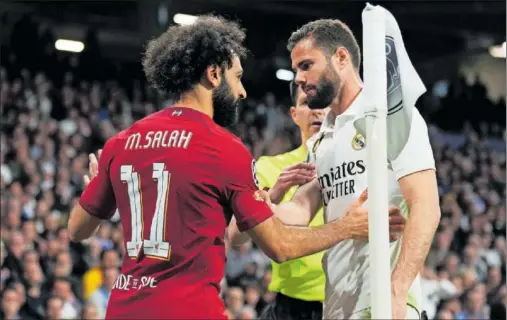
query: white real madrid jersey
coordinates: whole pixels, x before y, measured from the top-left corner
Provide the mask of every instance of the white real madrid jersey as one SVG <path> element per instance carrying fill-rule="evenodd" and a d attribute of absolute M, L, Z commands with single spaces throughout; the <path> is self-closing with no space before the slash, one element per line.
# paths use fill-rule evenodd
<path fill-rule="evenodd" d="M 309 160 L 316 165 L 318 177 L 325 209 L 326 222 L 339 218 L 367 187 L 366 149 L 369 143 L 356 130 L 353 124 L 354 120 L 363 115 L 364 97 L 360 93 L 350 107 L 342 114 L 333 119 L 329 112 L 318 134 L 309 143 Z M 324 319 L 348 319 L 350 315 L 370 307 L 369 251 L 367 241 L 346 240 L 329 249 L 324 257 L 323 264 L 326 275 L 326 295 L 324 305 Z M 408 217 L 409 211 L 402 197 L 398 179 L 415 172 L 435 168 L 434 160 L 426 124 L 416 108 L 413 113 L 410 135 L 407 143 L 398 158 L 390 163 L 388 170 L 388 190 L 390 206 L 399 206 L 404 215 Z M 421 298 L 418 276 L 410 289 L 408 303 L 419 309 Z M 391 244 L 391 255 L 386 258 L 391 260 L 391 268 L 394 268 L 401 246 L 401 239 Z"/>

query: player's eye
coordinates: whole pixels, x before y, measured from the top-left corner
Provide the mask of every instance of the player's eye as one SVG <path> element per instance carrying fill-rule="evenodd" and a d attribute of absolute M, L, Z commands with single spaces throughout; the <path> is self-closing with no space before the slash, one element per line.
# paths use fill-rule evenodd
<path fill-rule="evenodd" d="M 303 71 L 307 71 L 311 68 L 312 64 L 311 62 L 302 62 L 299 67 Z"/>

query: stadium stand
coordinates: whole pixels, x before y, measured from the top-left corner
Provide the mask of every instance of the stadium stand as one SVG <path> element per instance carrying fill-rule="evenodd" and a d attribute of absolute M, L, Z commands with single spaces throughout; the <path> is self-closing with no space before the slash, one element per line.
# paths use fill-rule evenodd
<path fill-rule="evenodd" d="M 117 215 L 108 223 L 104 224 L 94 238 L 79 244 L 70 242 L 65 226 L 70 208 L 75 204 L 83 188 L 82 177 L 87 173 L 88 155 L 102 146 L 105 140 L 137 119 L 169 103 L 139 80 L 113 81 L 100 74 L 100 65 L 89 71 L 90 60 L 62 55 L 52 49 L 52 39 L 42 35 L 33 39 L 43 50 L 33 50 L 38 56 L 19 55 L 27 48 L 2 47 L 2 64 L 0 72 L 1 146 L 0 154 L 1 222 L 1 251 L 0 261 L 1 319 L 90 319 L 103 317 L 109 292 L 117 276 L 120 259 L 124 253 L 122 234 Z M 469 87 L 463 79 L 457 79 L 450 87 L 447 96 L 437 102 L 443 106 L 440 112 L 431 116 L 430 130 L 437 164 L 442 210 L 442 220 L 422 276 L 426 310 L 430 318 L 469 319 L 504 319 L 507 293 L 505 282 L 505 262 L 507 257 L 505 221 L 506 190 L 505 185 L 505 101 L 493 102 L 488 100 L 484 87 L 478 82 Z M 231 318 L 253 319 L 275 295 L 266 290 L 270 280 L 269 259 L 252 244 L 248 243 L 237 248 L 230 248 L 222 290 Z M 278 154 L 296 145 L 299 138 L 287 111 L 286 98 L 269 93 L 261 99 L 250 98 L 244 103 L 239 124 L 232 129 L 247 144 L 255 158 L 265 154 Z"/>

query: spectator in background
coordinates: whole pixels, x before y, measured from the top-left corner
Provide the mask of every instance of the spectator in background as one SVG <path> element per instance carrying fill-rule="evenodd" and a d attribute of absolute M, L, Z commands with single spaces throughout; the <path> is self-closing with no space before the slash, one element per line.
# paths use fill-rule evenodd
<path fill-rule="evenodd" d="M 244 306 L 244 294 L 242 289 L 238 287 L 230 287 L 226 295 L 225 302 L 227 310 L 233 315 L 234 319 L 238 318 Z"/>
<path fill-rule="evenodd" d="M 14 288 L 10 287 L 3 291 L 2 297 L 1 308 L 0 312 L 1 312 L 2 319 L 11 320 L 21 320 L 22 318 L 19 313 L 22 304 L 21 302 L 22 300 Z"/>
<path fill-rule="evenodd" d="M 93 267 L 86 272 L 83 277 L 84 299 L 88 299 L 91 295 L 94 292 L 101 286 L 103 282 L 104 270 L 111 268 L 118 268 L 120 262 L 117 251 L 113 249 L 108 249 L 101 252 L 100 257 L 100 266 Z"/>
<path fill-rule="evenodd" d="M 46 52 L 42 49 L 32 48 L 18 56 L 11 48 L 1 45 L 2 65 L 0 69 L 0 166 L 0 281 L 2 318 L 43 319 L 61 319 L 64 305 L 80 318 L 87 319 L 99 318 L 98 307 L 87 300 L 103 283 L 103 270 L 118 266 L 123 253 L 120 225 L 114 221 L 87 243 L 78 246 L 69 243 L 64 232 L 58 232 L 67 220 L 67 214 L 82 190 L 81 176 L 85 173 L 87 154 L 102 147 L 105 139 L 128 124 L 165 105 L 167 99 L 137 80 L 135 85 L 107 79 L 127 79 L 106 72 L 108 66 L 98 69 L 95 79 L 83 79 L 79 58 L 65 55 L 39 60 L 37 69 L 31 68 L 33 62 L 26 52 Z M 427 262 L 424 274 L 425 310 L 434 310 L 433 315 L 440 319 L 455 319 L 457 315 L 464 317 L 484 316 L 493 319 L 505 319 L 506 288 L 505 280 L 507 252 L 505 244 L 505 139 L 505 101 L 489 102 L 479 84 L 470 87 L 463 79 L 457 79 L 449 89 L 449 95 L 437 101 L 442 107 L 428 118 L 437 126 L 430 126 L 441 197 L 442 221 Z M 239 124 L 231 129 L 247 144 L 255 157 L 282 153 L 297 146 L 301 139 L 287 112 L 279 112 L 285 98 L 267 93 L 265 97 L 250 97 L 245 101 Z M 248 306 L 259 311 L 276 295 L 267 290 L 271 274 L 257 248 L 250 243 L 243 247 L 229 251 L 223 297 L 239 311 L 232 318 L 249 317 L 240 310 Z M 81 280 L 83 292 L 65 291 L 76 300 L 70 304 L 51 294 L 56 274 Z M 250 276 L 242 280 L 246 268 L 254 261 L 257 267 L 255 280 Z M 480 283 L 485 284 L 484 293 L 480 286 L 475 295 L 470 292 Z M 450 284 L 456 288 L 456 295 L 448 296 Z M 75 306 L 88 302 L 80 311 Z M 25 284 L 24 292 L 17 283 Z M 38 37 L 32 31 L 30 38 Z"/>
<path fill-rule="evenodd" d="M 111 291 L 119 274 L 118 267 L 110 267 L 103 269 L 103 282 L 101 286 L 89 296 L 89 303 L 97 307 L 97 311 L 100 317 L 105 318 L 107 306 Z"/>
<path fill-rule="evenodd" d="M 87 319 L 85 320 L 91 319 L 101 319 L 103 318 L 99 313 L 98 307 L 95 304 L 91 303 L 87 303 L 84 307 L 81 314 L 81 319 Z"/>
<path fill-rule="evenodd" d="M 71 284 L 68 278 L 61 277 L 55 279 L 53 288 L 52 293 L 57 297 L 61 299 L 63 303 L 62 311 L 61 312 L 61 317 L 65 319 L 77 319 L 80 313 L 81 309 L 81 303 L 76 297 L 72 291 Z"/>
<path fill-rule="evenodd" d="M 62 315 L 64 311 L 63 309 L 64 307 L 64 303 L 62 299 L 56 296 L 52 296 L 47 300 L 46 307 L 46 315 L 48 319 L 57 320 L 64 319 L 66 318 Z"/>

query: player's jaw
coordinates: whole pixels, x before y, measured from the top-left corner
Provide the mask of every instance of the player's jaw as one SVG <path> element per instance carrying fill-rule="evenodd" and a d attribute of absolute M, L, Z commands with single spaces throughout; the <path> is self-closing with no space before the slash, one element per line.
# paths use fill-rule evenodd
<path fill-rule="evenodd" d="M 235 98 L 235 97 L 228 82 L 224 77 L 221 82 L 219 86 L 213 91 L 212 96 L 212 100 L 214 111 L 213 119 L 219 126 L 226 127 L 234 124 L 237 122 L 239 114 L 238 110 L 239 106 L 240 98 Z"/>
<path fill-rule="evenodd" d="M 330 64 L 323 73 L 315 86 L 307 83 L 302 86 L 303 91 L 306 93 L 308 101 L 308 105 L 310 109 L 323 109 L 329 106 L 336 97 L 340 95 L 341 80 L 338 74 Z"/>

